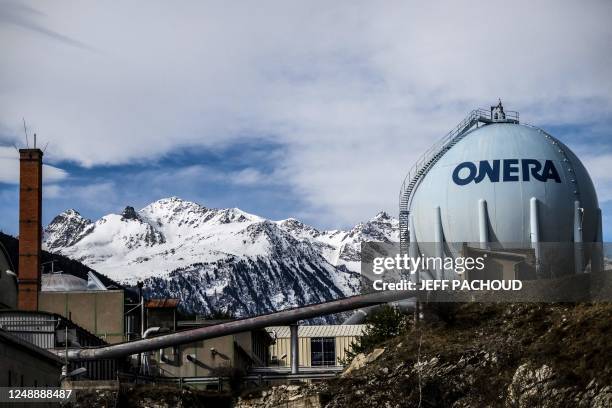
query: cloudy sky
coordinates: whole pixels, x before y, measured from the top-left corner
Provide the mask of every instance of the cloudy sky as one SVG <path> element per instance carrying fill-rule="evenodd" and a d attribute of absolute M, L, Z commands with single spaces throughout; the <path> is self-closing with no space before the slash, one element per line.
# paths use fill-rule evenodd
<path fill-rule="evenodd" d="M 544 128 L 566 142 L 584 161 L 593 176 L 608 225 L 612 224 L 612 1 L 555 1 L 521 2 L 295 1 L 226 2 L 66 2 L 0 1 L 0 229 L 17 233 L 17 161 L 13 145 L 24 146 L 23 117 L 46 151 L 45 222 L 66 208 L 75 208 L 92 219 L 132 204 L 136 209 L 162 197 L 176 195 L 212 207 L 237 207 L 275 220 L 292 216 L 323 228 L 342 228 L 370 218 L 382 209 L 396 215 L 399 184 L 415 159 L 475 107 L 487 107 L 501 97 L 508 109 L 521 111 L 521 120 Z M 612 240 L 612 228 L 607 226 L 606 237 Z"/>

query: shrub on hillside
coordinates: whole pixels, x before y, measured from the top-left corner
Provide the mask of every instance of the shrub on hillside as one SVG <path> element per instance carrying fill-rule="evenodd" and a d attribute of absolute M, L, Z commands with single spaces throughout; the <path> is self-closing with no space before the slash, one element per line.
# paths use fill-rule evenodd
<path fill-rule="evenodd" d="M 355 356 L 361 353 L 369 353 L 377 346 L 392 338 L 404 333 L 407 328 L 408 320 L 408 316 L 396 309 L 388 305 L 383 305 L 367 316 L 365 323 L 368 325 L 361 338 L 356 341 L 352 342 L 349 351 L 347 349 L 346 358 L 340 361 L 341 364 L 349 364 Z"/>

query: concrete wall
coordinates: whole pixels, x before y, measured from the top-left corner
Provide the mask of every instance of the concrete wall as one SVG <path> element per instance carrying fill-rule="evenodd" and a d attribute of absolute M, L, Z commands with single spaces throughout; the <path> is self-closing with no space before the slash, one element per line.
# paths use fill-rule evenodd
<path fill-rule="evenodd" d="M 245 332 L 202 341 L 172 348 L 171 347 L 164 349 L 164 361 L 160 361 L 160 351 L 155 352 L 152 358 L 160 368 L 162 375 L 178 377 L 190 377 L 213 376 L 218 375 L 220 371 L 227 371 L 231 369 L 245 370 L 252 365 L 258 365 L 252 361 L 258 359 L 263 366 L 267 361 L 268 346 L 270 339 L 266 332 Z M 197 360 L 196 364 L 187 359 L 187 355 L 194 355 Z"/>
<path fill-rule="evenodd" d="M 39 292 L 39 310 L 60 314 L 99 337 L 112 344 L 124 341 L 124 292 L 120 290 L 102 291 L 64 292 Z"/>
<path fill-rule="evenodd" d="M 2 253 L 0 250 L 0 308 L 16 309 L 17 303 L 17 290 L 18 290 L 16 281 L 14 277 L 7 274 L 6 271 L 9 267 L 8 264 L 4 258 Z"/>
<path fill-rule="evenodd" d="M 159 350 L 153 357 L 154 359 L 162 369 L 164 375 L 179 377 L 187 377 L 210 376 L 215 375 L 214 370 L 220 368 L 243 368 L 238 362 L 237 352 L 233 342 L 240 340 L 241 344 L 245 339 L 239 334 L 201 341 L 173 348 L 171 347 L 164 349 L 165 362 L 160 363 L 159 354 Z M 198 362 L 194 363 L 187 360 L 187 355 L 195 355 Z M 247 344 L 244 344 L 245 349 L 251 346 Z M 215 353 L 211 352 L 212 347 L 217 351 Z M 238 340 L 236 337 L 242 337 Z"/>
<path fill-rule="evenodd" d="M 147 327 L 156 327 L 165 328 L 172 331 L 176 330 L 176 309 L 172 308 L 146 308 L 146 317 Z"/>

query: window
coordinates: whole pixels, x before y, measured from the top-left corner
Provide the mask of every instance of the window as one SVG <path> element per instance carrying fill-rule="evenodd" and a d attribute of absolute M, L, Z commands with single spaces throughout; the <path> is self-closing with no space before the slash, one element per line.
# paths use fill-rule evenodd
<path fill-rule="evenodd" d="M 331 366 L 336 365 L 335 346 L 335 337 L 320 337 L 318 338 L 311 338 L 311 366 Z"/>

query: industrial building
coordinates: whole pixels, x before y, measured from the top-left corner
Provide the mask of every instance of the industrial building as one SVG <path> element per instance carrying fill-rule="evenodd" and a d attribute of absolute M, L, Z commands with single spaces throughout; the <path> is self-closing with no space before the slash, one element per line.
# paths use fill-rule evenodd
<path fill-rule="evenodd" d="M 125 289 L 88 288 L 85 281 L 79 282 L 80 278 L 67 274 L 57 274 L 49 276 L 45 274 L 42 278 L 42 289 L 39 295 L 39 310 L 57 314 L 62 316 L 72 321 L 109 343 L 119 343 L 127 340 L 127 335 L 129 328 L 126 324 L 125 310 L 126 306 Z M 71 287 L 67 287 L 68 282 L 76 284 Z M 130 318 L 135 319 L 135 314 Z"/>
<path fill-rule="evenodd" d="M 360 335 L 362 328 L 345 326 L 319 326 L 320 336 L 314 336 L 313 328 L 301 329 L 301 340 L 296 325 L 266 330 L 264 324 L 242 327 L 242 322 L 178 318 L 178 299 L 143 299 L 141 284 L 136 291 L 125 287 L 73 261 L 44 252 L 41 248 L 42 170 L 42 151 L 35 149 L 20 149 L 20 240 L 1 235 L 0 257 L 2 300 L 0 306 L 0 326 L 5 334 L 28 344 L 46 356 L 44 349 L 64 357 L 58 360 L 71 367 L 63 367 L 64 375 L 77 368 L 85 368 L 78 377 L 70 379 L 109 380 L 134 375 L 143 379 L 165 378 L 208 384 L 216 378 L 234 373 L 248 376 L 282 378 L 310 368 L 332 366 L 338 371 L 338 359 L 343 357 L 345 348 Z M 285 354 L 298 353 L 298 343 L 303 343 L 302 364 L 298 365 L 299 356 L 284 359 L 291 368 L 277 373 L 281 360 L 277 356 L 271 368 L 270 351 L 285 350 Z M 237 329 L 222 334 L 189 339 L 198 331 L 213 331 L 235 323 Z M 110 354 L 93 358 L 71 357 L 86 350 L 103 353 L 110 349 Z M 53 373 L 59 380 L 59 372 L 55 366 Z M 271 323 L 285 321 L 272 319 Z"/>
<path fill-rule="evenodd" d="M 23 342 L 42 351 L 47 352 L 63 348 L 94 347 L 108 345 L 108 343 L 61 315 L 42 311 L 26 311 L 2 309 L 0 313 L 0 329 Z M 71 365 L 72 370 L 83 367 L 88 370 L 80 377 L 89 379 L 108 380 L 116 378 L 118 369 L 123 368 L 124 362 L 120 359 L 100 359 L 102 360 L 76 362 Z M 55 380 L 59 380 L 59 371 Z"/>
<path fill-rule="evenodd" d="M 3 329 L 0 329 L 0 360 L 2 369 L 0 369 L 0 386 L 5 387 L 25 387 L 48 386 L 58 386 L 60 381 L 60 375 L 63 362 L 59 357 Z"/>
<path fill-rule="evenodd" d="M 159 369 L 158 374 L 168 376 L 180 378 L 195 378 L 215 377 L 234 373 L 245 375 L 253 367 L 266 367 L 269 361 L 268 348 L 273 340 L 264 329 L 243 332 L 161 349 L 151 356 L 154 366 Z M 192 329 L 198 327 L 204 327 L 222 323 L 218 321 L 193 320 L 177 322 L 178 331 Z"/>
<path fill-rule="evenodd" d="M 302 325 L 298 327 L 299 351 L 299 365 L 302 369 L 316 367 L 342 367 L 340 362 L 346 359 L 346 353 L 350 348 L 351 344 L 358 341 L 368 326 L 364 324 L 352 325 Z M 270 345 L 270 366 L 286 367 L 292 364 L 291 346 L 290 342 L 291 336 L 290 326 L 273 326 L 265 329 L 275 341 Z"/>
<path fill-rule="evenodd" d="M 33 359 L 40 358 L 45 367 L 37 383 L 59 374 L 58 363 L 67 379 L 74 368 L 86 368 L 76 379 L 138 379 L 145 381 L 174 381 L 210 384 L 239 371 L 247 381 L 307 380 L 337 375 L 350 344 L 360 338 L 367 326 L 360 324 L 310 326 L 299 323 L 316 317 L 400 301 L 411 309 L 417 303 L 410 293 L 388 292 L 366 294 L 242 319 L 219 321 L 186 318 L 178 313 L 178 299 L 145 299 L 141 289 L 126 288 L 93 271 L 63 259 L 57 269 L 41 248 L 42 150 L 20 149 L 20 221 L 19 242 L 12 238 L 0 245 L 0 339 L 5 353 L 0 355 L 0 365 L 14 366 L 10 350 L 19 349 Z M 591 180 L 577 157 L 561 142 L 540 129 L 520 124 L 517 113 L 505 112 L 500 104 L 489 111 L 475 110 L 455 129 L 424 154 L 407 176 L 400 194 L 400 252 L 440 257 L 487 253 L 489 268 L 483 277 L 467 274 L 461 278 L 444 269 L 423 271 L 419 278 L 460 279 L 492 278 L 529 280 L 554 277 L 558 274 L 598 271 L 603 259 L 595 244 L 601 244 L 601 213 Z M 572 244 L 570 252 L 566 247 L 545 247 L 548 242 Z M 362 311 L 350 319 L 357 324 L 367 313 Z M 54 359 L 47 350 L 60 357 Z"/>

